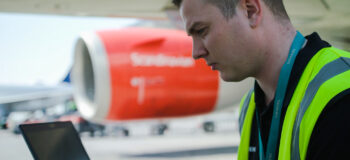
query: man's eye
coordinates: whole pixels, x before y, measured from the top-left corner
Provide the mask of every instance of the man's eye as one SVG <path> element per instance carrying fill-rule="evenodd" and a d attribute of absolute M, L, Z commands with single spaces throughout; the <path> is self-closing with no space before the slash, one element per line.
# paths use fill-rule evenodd
<path fill-rule="evenodd" d="M 205 28 L 202 28 L 198 29 L 196 34 L 200 36 L 205 36 L 205 33 L 206 29 Z"/>

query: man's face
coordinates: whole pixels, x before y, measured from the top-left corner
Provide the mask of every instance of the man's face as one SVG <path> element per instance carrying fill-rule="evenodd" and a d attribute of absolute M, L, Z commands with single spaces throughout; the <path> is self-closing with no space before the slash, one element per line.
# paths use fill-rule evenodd
<path fill-rule="evenodd" d="M 256 49 L 253 42 L 254 42 L 253 32 L 254 32 L 250 26 L 244 11 L 241 7 L 236 7 L 236 13 L 232 18 L 226 19 L 217 7 L 209 3 L 204 2 L 204 0 L 183 0 L 180 9 L 180 13 L 183 19 L 187 33 L 192 36 L 193 42 L 193 52 L 192 54 L 195 59 L 204 58 L 209 66 L 214 70 L 218 70 L 222 79 L 226 81 L 239 81 L 256 74 L 259 63 L 256 63 L 255 59 L 259 59 L 256 54 Z"/>

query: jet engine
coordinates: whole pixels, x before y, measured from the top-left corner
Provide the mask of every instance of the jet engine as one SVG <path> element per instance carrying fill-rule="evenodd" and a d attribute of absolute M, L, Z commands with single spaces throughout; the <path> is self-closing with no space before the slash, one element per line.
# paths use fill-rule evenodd
<path fill-rule="evenodd" d="M 109 120 L 116 121 L 143 119 L 167 118 L 188 116 L 207 113 L 227 107 L 238 103 L 243 95 L 250 87 L 251 81 L 245 81 L 238 83 L 227 83 L 220 80 L 218 71 L 212 71 L 206 64 L 204 60 L 193 60 L 191 56 L 192 48 L 192 42 L 190 37 L 188 37 L 184 31 L 178 30 L 147 28 L 123 28 L 125 29 L 107 30 L 85 33 L 83 33 L 76 43 L 74 59 L 74 65 L 72 71 L 72 81 L 74 88 L 74 97 L 76 101 L 78 109 L 85 118 L 97 121 Z"/>

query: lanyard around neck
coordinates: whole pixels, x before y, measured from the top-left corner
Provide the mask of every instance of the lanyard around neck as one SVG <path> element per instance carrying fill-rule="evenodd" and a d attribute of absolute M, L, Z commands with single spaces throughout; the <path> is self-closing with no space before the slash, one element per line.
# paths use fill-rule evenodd
<path fill-rule="evenodd" d="M 256 115 L 258 127 L 259 137 L 259 154 L 260 160 L 274 160 L 275 156 L 278 138 L 280 121 L 281 116 L 281 112 L 286 91 L 291 71 L 296 57 L 298 53 L 302 47 L 305 42 L 305 39 L 299 31 L 297 31 L 297 32 L 290 49 L 287 60 L 286 61 L 282 67 L 279 77 L 277 88 L 275 95 L 274 105 L 270 131 L 269 133 L 266 154 L 266 158 L 262 143 L 258 112 L 256 108 Z"/>

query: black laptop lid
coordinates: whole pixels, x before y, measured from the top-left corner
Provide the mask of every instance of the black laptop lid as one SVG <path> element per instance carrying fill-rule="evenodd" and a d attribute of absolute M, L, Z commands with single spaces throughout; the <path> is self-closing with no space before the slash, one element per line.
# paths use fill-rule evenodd
<path fill-rule="evenodd" d="M 53 122 L 47 123 L 29 124 L 25 124 L 19 125 L 25 140 L 35 160 L 90 160 L 83 146 L 79 136 L 75 129 L 70 121 L 68 122 Z"/>

